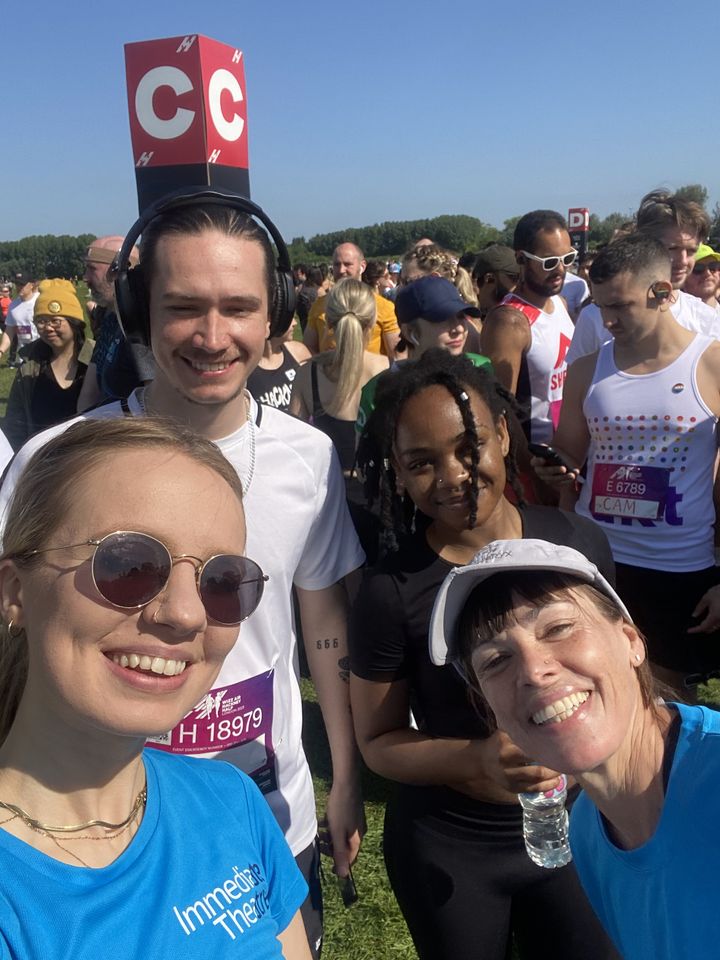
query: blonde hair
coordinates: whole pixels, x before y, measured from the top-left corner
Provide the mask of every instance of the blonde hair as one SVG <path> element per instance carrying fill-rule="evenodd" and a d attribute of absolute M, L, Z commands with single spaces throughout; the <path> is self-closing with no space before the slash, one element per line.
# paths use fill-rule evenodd
<path fill-rule="evenodd" d="M 159 448 L 183 454 L 219 475 L 242 501 L 242 487 L 238 474 L 213 443 L 172 421 L 149 417 L 133 418 L 108 420 L 88 420 L 75 423 L 34 453 L 19 477 L 9 507 L 3 541 L 2 559 L 12 559 L 18 567 L 29 567 L 42 562 L 42 556 L 35 553 L 44 547 L 77 500 L 78 484 L 116 452 L 147 448 Z M 6 626 L 0 628 L 0 745 L 4 741 L 13 722 L 26 682 L 28 666 L 28 647 L 24 630 L 12 633 Z"/>
<path fill-rule="evenodd" d="M 477 298 L 471 277 L 469 273 L 465 268 L 458 266 L 454 283 L 457 290 L 462 299 L 469 305 L 477 307 L 478 303 Z"/>
<path fill-rule="evenodd" d="M 336 348 L 319 359 L 329 380 L 338 384 L 331 402 L 325 405 L 326 412 L 332 417 L 345 405 L 359 387 L 363 369 L 363 356 L 366 344 L 366 336 L 376 322 L 376 303 L 374 291 L 366 284 L 351 278 L 346 278 L 337 282 L 327 296 L 325 310 L 326 322 L 336 341 Z"/>
<path fill-rule="evenodd" d="M 403 266 L 412 264 L 424 274 L 436 274 L 454 282 L 458 267 L 457 258 L 451 253 L 433 244 L 425 244 L 410 251 L 403 257 Z"/>

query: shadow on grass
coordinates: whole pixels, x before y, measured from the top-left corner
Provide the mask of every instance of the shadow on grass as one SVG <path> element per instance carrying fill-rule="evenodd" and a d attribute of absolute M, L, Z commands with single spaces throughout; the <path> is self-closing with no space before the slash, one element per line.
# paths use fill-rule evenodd
<path fill-rule="evenodd" d="M 332 780 L 332 769 L 328 742 L 320 708 L 309 680 L 302 680 L 301 685 L 303 692 L 303 744 L 310 768 L 314 776 L 330 784 Z M 387 802 L 393 788 L 392 784 L 372 772 L 363 763 L 362 768 L 362 777 L 363 797 L 368 802 L 383 804 Z"/>

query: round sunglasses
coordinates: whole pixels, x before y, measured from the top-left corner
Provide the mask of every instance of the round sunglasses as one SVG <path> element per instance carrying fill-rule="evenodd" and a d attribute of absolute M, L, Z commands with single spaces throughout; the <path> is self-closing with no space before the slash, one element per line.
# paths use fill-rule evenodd
<path fill-rule="evenodd" d="M 26 556 L 83 546 L 95 546 L 90 564 L 93 581 L 99 594 L 112 605 L 124 609 L 136 609 L 145 606 L 159 595 L 167 585 L 173 565 L 180 560 L 191 561 L 195 567 L 197 590 L 209 618 L 223 625 L 237 625 L 249 617 L 259 604 L 267 577 L 257 563 L 246 557 L 235 555 L 215 555 L 204 561 L 192 555 L 172 555 L 164 543 L 147 534 L 134 531 L 116 531 L 98 539 L 89 539 L 84 542 L 30 551 Z"/>

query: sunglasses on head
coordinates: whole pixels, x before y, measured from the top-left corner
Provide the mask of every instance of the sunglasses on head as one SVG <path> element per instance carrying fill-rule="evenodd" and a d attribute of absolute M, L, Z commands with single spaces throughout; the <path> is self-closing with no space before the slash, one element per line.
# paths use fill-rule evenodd
<path fill-rule="evenodd" d="M 708 264 L 699 264 L 694 267 L 692 272 L 696 275 L 702 275 L 705 271 L 716 272 L 720 271 L 720 262 L 716 261 Z"/>
<path fill-rule="evenodd" d="M 216 555 L 204 560 L 191 555 L 172 555 L 164 544 L 151 535 L 134 531 L 116 531 L 98 539 L 90 539 L 79 543 L 31 551 L 27 556 L 82 546 L 94 546 L 91 569 L 94 584 L 99 594 L 112 605 L 124 609 L 135 609 L 145 606 L 159 595 L 166 587 L 174 564 L 186 560 L 192 562 L 195 568 L 198 593 L 209 618 L 223 625 L 237 625 L 249 617 L 258 606 L 268 577 L 252 559 L 237 555 Z"/>
<path fill-rule="evenodd" d="M 562 256 L 539 257 L 522 249 L 521 253 L 528 258 L 541 264 L 543 270 L 548 272 L 554 270 L 560 262 L 566 267 L 572 266 L 576 261 L 578 254 L 577 250 L 573 250 Z"/>

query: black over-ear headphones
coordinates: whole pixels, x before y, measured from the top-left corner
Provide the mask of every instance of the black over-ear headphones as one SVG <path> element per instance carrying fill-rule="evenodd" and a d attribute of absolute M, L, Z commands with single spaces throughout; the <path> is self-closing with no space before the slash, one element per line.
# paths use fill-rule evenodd
<path fill-rule="evenodd" d="M 182 208 L 209 204 L 231 207 L 259 221 L 266 230 L 277 248 L 277 259 L 273 273 L 273 289 L 270 310 L 270 337 L 280 336 L 289 328 L 295 311 L 296 297 L 289 253 L 279 230 L 259 206 L 247 199 L 221 189 L 198 186 L 183 188 L 160 199 L 146 209 L 129 231 L 111 268 L 115 278 L 115 296 L 119 321 L 124 334 L 129 341 L 150 346 L 150 321 L 146 282 L 141 265 L 130 266 L 130 254 L 139 238 L 153 220 L 166 213 Z"/>

